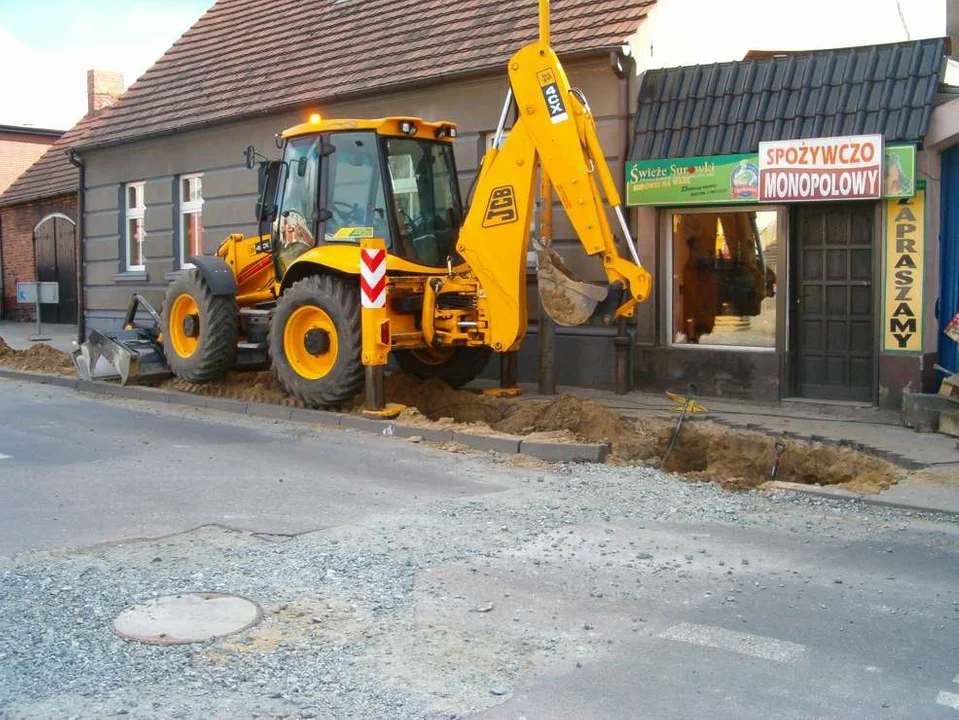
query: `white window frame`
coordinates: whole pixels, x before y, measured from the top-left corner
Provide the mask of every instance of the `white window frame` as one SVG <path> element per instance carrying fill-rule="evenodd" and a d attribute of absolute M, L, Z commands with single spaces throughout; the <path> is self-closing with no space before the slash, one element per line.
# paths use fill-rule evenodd
<path fill-rule="evenodd" d="M 123 233 L 124 241 L 124 252 L 125 270 L 129 272 L 136 272 L 145 271 L 145 259 L 143 249 L 146 237 L 146 233 L 144 221 L 145 213 L 145 182 L 126 183 L 124 190 L 124 229 Z M 131 243 L 134 239 L 139 246 L 139 256 L 141 263 L 135 265 L 131 263 Z M 136 239 L 130 237 L 130 220 L 136 220 Z M 133 207 L 130 206 L 129 197 L 131 189 L 134 191 L 135 203 Z"/>
<path fill-rule="evenodd" d="M 178 190 L 180 202 L 179 213 L 180 261 L 180 268 L 191 268 L 195 266 L 186 259 L 193 253 L 189 253 L 189 240 L 186 220 L 189 215 L 199 214 L 201 231 L 200 242 L 200 249 L 202 254 L 202 208 L 204 201 L 202 195 L 202 173 L 193 173 L 180 176 Z M 194 180 L 201 181 L 198 198 L 183 198 L 183 184 Z"/>

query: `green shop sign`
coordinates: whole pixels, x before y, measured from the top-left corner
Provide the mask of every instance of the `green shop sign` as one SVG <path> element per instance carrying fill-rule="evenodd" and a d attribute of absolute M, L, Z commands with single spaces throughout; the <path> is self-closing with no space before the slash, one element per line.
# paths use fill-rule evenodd
<path fill-rule="evenodd" d="M 758 153 L 749 154 L 626 162 L 626 201 L 628 206 L 661 205 L 693 205 L 758 203 L 759 187 Z M 885 180 L 884 197 L 911 197 L 915 194 L 916 174 L 916 147 L 911 145 L 885 147 Z"/>

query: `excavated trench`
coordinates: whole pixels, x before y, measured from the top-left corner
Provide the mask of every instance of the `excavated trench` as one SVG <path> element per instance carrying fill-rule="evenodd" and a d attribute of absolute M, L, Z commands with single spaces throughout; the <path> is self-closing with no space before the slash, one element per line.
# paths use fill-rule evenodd
<path fill-rule="evenodd" d="M 620 465 L 658 465 L 665 453 L 678 417 L 651 413 L 629 420 L 603 405 L 568 394 L 542 401 L 491 398 L 474 392 L 453 389 L 439 380 L 422 381 L 405 374 L 390 374 L 385 382 L 388 400 L 408 406 L 398 420 L 415 425 L 461 428 L 471 432 L 529 435 L 560 441 L 601 442 L 610 443 L 609 463 Z M 769 480 L 776 456 L 775 438 L 761 433 L 729 428 L 709 420 L 687 420 L 664 468 L 694 480 L 714 482 L 730 490 L 754 489 Z M 906 472 L 888 461 L 849 448 L 802 440 L 790 440 L 781 458 L 776 480 L 805 484 L 834 485 L 861 492 L 877 492 L 898 482 Z M 223 380 L 199 385 L 174 378 L 157 383 L 158 387 L 212 396 L 301 407 L 301 403 L 284 391 L 272 371 L 231 373 Z M 70 356 L 45 345 L 36 345 L 25 351 L 12 350 L 0 337 L 0 365 L 25 371 L 74 374 Z M 360 412 L 364 398 L 360 394 L 345 411 Z"/>

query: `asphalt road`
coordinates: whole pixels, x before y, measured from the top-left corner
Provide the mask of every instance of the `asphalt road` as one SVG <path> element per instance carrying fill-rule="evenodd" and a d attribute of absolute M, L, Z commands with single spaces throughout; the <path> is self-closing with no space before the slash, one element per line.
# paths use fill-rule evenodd
<path fill-rule="evenodd" d="M 448 454 L 424 448 L 411 455 L 405 447 L 356 432 L 316 431 L 305 425 L 233 417 L 213 412 L 162 408 L 143 402 L 95 399 L 58 388 L 0 380 L 0 557 L 28 550 L 53 550 L 137 537 L 156 537 L 211 524 L 269 534 L 296 534 L 341 524 L 413 502 L 493 491 L 496 486 L 462 477 Z"/>
<path fill-rule="evenodd" d="M 289 636 L 278 646 L 254 634 L 247 649 L 226 645 L 182 656 L 134 654 L 127 643 L 99 639 L 110 633 L 67 623 L 54 639 L 23 636 L 19 618 L 31 605 L 0 584 L 0 717 L 114 716 L 122 706 L 137 717 L 181 716 L 584 718 L 959 718 L 959 524 L 953 519 L 821 501 L 726 493 L 648 471 L 598 467 L 512 467 L 485 456 L 465 456 L 389 438 L 169 407 L 83 397 L 68 390 L 0 382 L 0 528 L 0 570 L 9 567 L 6 587 L 64 587 L 66 600 L 31 598 L 37 618 L 73 602 L 69 616 L 93 605 L 123 607 L 137 594 L 164 587 L 150 573 L 181 579 L 212 564 L 207 547 L 216 547 L 221 582 L 262 602 Z M 307 610 L 303 627 L 283 624 L 283 606 L 306 602 L 313 592 L 352 616 L 338 625 Z M 114 545 L 75 551 L 95 543 L 169 535 L 130 550 Z M 248 533 L 303 534 L 286 544 L 260 542 Z M 95 569 L 105 592 L 82 585 Z M 37 668 L 67 652 L 48 677 Z M 295 692 L 282 685 L 289 675 L 301 677 Z M 214 533 L 211 523 L 247 532 Z M 68 659 L 71 636 L 83 655 Z M 4 653 L 18 661 L 4 675 Z"/>

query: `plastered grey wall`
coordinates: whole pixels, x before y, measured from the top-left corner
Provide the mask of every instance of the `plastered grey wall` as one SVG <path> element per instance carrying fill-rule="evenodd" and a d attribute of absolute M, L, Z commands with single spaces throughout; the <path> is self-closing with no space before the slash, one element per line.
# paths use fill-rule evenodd
<path fill-rule="evenodd" d="M 273 137 L 286 128 L 304 121 L 312 110 L 329 117 L 371 118 L 392 115 L 406 115 L 457 122 L 459 133 L 455 150 L 464 201 L 478 170 L 480 160 L 498 120 L 507 88 L 505 74 L 354 101 L 336 103 L 230 124 L 83 153 L 86 164 L 85 283 L 87 327 L 103 329 L 117 326 L 132 292 L 140 292 L 159 307 L 172 273 L 179 267 L 180 220 L 177 202 L 177 179 L 184 174 L 203 172 L 203 200 L 202 215 L 204 252 L 211 252 L 229 233 L 255 234 L 254 210 L 258 177 L 244 166 L 243 150 L 251 144 L 269 158 L 279 157 Z M 606 58 L 568 63 L 566 69 L 572 84 L 585 92 L 596 120 L 601 143 L 620 193 L 623 185 L 623 159 L 627 142 L 627 96 L 625 84 L 613 74 Z M 122 256 L 122 187 L 126 182 L 146 182 L 145 273 L 125 274 Z M 554 242 L 570 268 L 588 280 L 603 279 L 600 261 L 585 256 L 558 201 L 554 205 Z M 640 250 L 650 263 L 655 256 L 655 241 Z M 615 234 L 620 234 L 612 211 L 609 216 Z M 535 302 L 530 302 L 531 317 L 536 315 Z"/>

